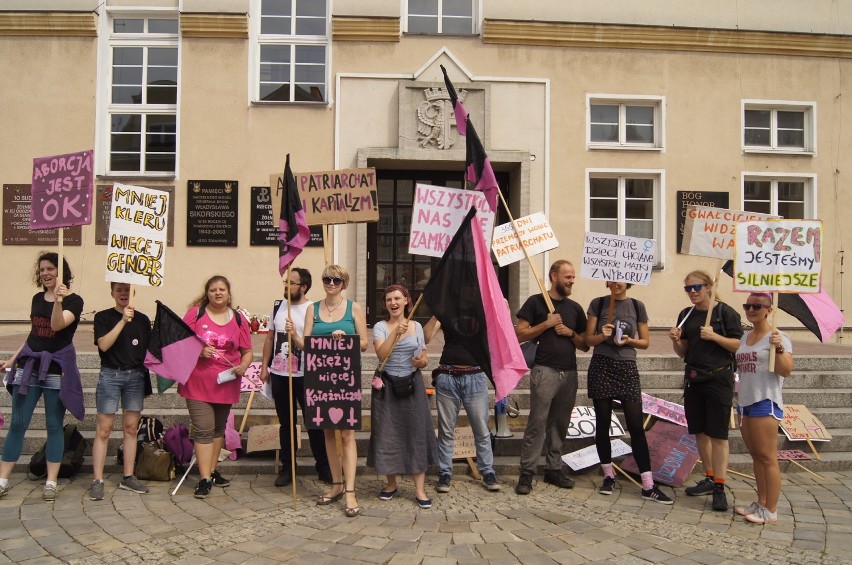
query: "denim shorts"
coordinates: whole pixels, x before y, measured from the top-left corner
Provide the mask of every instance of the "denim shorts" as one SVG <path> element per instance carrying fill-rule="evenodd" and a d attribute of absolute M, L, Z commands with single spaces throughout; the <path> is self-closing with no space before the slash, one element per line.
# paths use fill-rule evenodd
<path fill-rule="evenodd" d="M 737 409 L 739 415 L 749 417 L 760 417 L 771 416 L 780 421 L 783 419 L 783 410 L 775 403 L 769 399 L 765 399 L 759 402 L 746 406 L 738 406 Z"/>
<path fill-rule="evenodd" d="M 120 398 L 123 410 L 141 412 L 143 408 L 144 395 L 145 389 L 144 385 L 145 371 L 141 369 L 122 370 L 103 367 L 100 371 L 100 376 L 96 390 L 96 397 L 97 413 L 102 414 L 114 414 L 118 412 Z"/>

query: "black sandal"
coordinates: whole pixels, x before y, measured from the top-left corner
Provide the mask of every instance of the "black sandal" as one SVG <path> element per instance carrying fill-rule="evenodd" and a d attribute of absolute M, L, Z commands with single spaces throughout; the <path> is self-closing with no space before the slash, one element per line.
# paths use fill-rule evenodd
<path fill-rule="evenodd" d="M 321 506 L 328 505 L 339 500 L 343 497 L 345 492 L 346 492 L 344 487 L 344 491 L 342 491 L 336 495 L 330 496 L 322 495 L 317 499 L 316 504 Z M 344 482 L 333 482 L 332 485 L 333 487 L 332 492 L 335 485 L 344 485 Z"/>
<path fill-rule="evenodd" d="M 351 518 L 357 517 L 360 513 L 360 506 L 358 506 L 351 508 L 347 506 L 345 509 L 345 516 Z M 349 490 L 345 489 L 343 493 L 355 493 L 355 489 Z"/>

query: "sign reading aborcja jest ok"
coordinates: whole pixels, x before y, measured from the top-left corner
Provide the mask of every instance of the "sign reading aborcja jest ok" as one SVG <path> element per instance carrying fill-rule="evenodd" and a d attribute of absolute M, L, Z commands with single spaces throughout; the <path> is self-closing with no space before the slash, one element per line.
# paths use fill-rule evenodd
<path fill-rule="evenodd" d="M 33 159 L 32 192 L 30 223 L 30 230 L 41 230 L 91 224 L 93 180 L 93 149 L 79 152 Z"/>

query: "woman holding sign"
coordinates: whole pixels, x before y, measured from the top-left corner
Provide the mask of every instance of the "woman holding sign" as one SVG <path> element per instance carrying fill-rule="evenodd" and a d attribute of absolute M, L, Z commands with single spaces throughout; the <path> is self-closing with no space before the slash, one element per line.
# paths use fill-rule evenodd
<path fill-rule="evenodd" d="M 206 498 L 214 486 L 226 487 L 231 483 L 216 470 L 220 452 L 223 447 L 226 423 L 232 405 L 239 402 L 241 378 L 251 364 L 253 357 L 249 323 L 242 314 L 231 308 L 231 285 L 226 277 L 218 275 L 210 278 L 205 284 L 204 293 L 195 300 L 183 319 L 195 332 L 205 344 L 198 361 L 187 382 L 179 385 L 178 392 L 186 401 L 192 425 L 195 429 L 194 448 L 201 479 L 195 488 L 194 497 Z"/>
<path fill-rule="evenodd" d="M 755 327 L 742 337 L 736 355 L 740 381 L 737 412 L 742 416 L 741 430 L 743 439 L 753 459 L 753 468 L 757 486 L 758 500 L 747 507 L 736 507 L 736 512 L 750 522 L 763 524 L 777 521 L 777 502 L 780 496 L 781 486 L 780 470 L 777 455 L 777 439 L 779 424 L 783 417 L 782 387 L 784 378 L 790 375 L 793 369 L 792 345 L 788 336 L 771 326 L 768 319 L 772 309 L 772 298 L 770 294 L 752 292 L 743 305 L 748 322 Z M 775 350 L 775 372 L 769 371 L 769 358 L 771 349 Z"/>
<path fill-rule="evenodd" d="M 592 301 L 587 312 L 588 320 L 585 343 L 595 347 L 588 371 L 588 395 L 593 401 L 596 419 L 596 430 L 595 441 L 604 476 L 603 484 L 599 490 L 600 494 L 611 495 L 615 484 L 615 475 L 612 464 L 609 432 L 614 400 L 620 401 L 630 435 L 632 451 L 642 480 L 642 498 L 666 505 L 673 504 L 673 500 L 659 490 L 653 479 L 648 445 L 644 431 L 640 379 L 636 358 L 636 349 L 647 349 L 650 343 L 649 336 L 648 316 L 644 304 L 636 299 L 628 298 L 627 291 L 632 285 L 624 282 L 606 282 L 612 295 L 600 297 Z M 612 319 L 608 317 L 609 305 L 613 302 Z"/>
<path fill-rule="evenodd" d="M 377 496 L 382 500 L 390 500 L 398 493 L 396 474 L 411 474 L 415 487 L 415 500 L 421 508 L 428 509 L 433 505 L 425 490 L 425 476 L 428 465 L 437 464 L 437 445 L 429 406 L 421 371 L 429 362 L 425 347 L 425 338 L 421 324 L 407 320 L 412 305 L 409 290 L 402 285 L 391 285 L 385 290 L 384 298 L 389 317 L 373 326 L 374 345 L 378 359 L 386 362 L 381 377 L 381 388 L 373 388 L 371 413 L 372 422 L 367 464 L 375 469 L 378 474 L 387 474 L 387 485 Z"/>
<path fill-rule="evenodd" d="M 2 369 L 10 371 L 8 383 L 12 397 L 12 416 L 10 426 L 4 443 L 0 465 L 0 498 L 10 491 L 9 478 L 22 451 L 24 438 L 39 398 L 43 395 L 47 435 L 45 454 L 47 475 L 43 495 L 44 501 L 53 502 L 57 495 L 57 480 L 64 453 L 64 440 L 63 425 L 66 408 L 79 420 L 83 419 L 84 411 L 81 378 L 76 361 L 76 352 L 72 341 L 78 325 L 84 304 L 83 299 L 69 290 L 73 276 L 67 261 L 63 258 L 62 281 L 59 280 L 59 257 L 56 252 L 41 253 L 36 263 L 33 281 L 44 289 L 33 296 L 31 306 L 31 330 L 25 342 L 12 357 L 2 363 Z"/>
<path fill-rule="evenodd" d="M 324 299 L 315 303 L 307 310 L 304 328 L 304 336 L 317 336 L 328 335 L 338 338 L 348 335 L 359 335 L 361 352 L 368 348 L 368 335 L 364 311 L 360 304 L 344 298 L 342 293 L 348 286 L 349 274 L 343 267 L 336 265 L 329 265 L 322 271 L 322 283 L 326 294 Z M 324 429 L 325 443 L 333 480 L 332 490 L 318 497 L 317 505 L 327 505 L 339 500 L 345 495 L 345 516 L 354 517 L 359 515 L 360 511 L 355 494 L 355 474 L 357 466 L 357 449 L 354 430 L 341 430 L 342 446 L 342 465 L 335 439 L 335 430 Z M 304 350 L 304 342 L 294 336 L 297 347 Z"/>

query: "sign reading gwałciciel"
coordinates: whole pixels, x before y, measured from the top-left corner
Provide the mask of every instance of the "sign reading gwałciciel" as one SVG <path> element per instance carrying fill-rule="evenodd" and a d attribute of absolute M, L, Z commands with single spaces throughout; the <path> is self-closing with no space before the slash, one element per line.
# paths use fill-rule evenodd
<path fill-rule="evenodd" d="M 300 173 L 295 173 L 296 186 L 300 196 L 308 225 L 320 225 L 371 222 L 377 222 L 379 217 L 378 197 L 375 168 L 364 168 Z M 283 174 L 274 174 L 269 176 L 273 199 L 272 208 L 276 225 L 280 208 L 284 185 Z"/>
<path fill-rule="evenodd" d="M 734 239 L 737 229 L 737 222 L 748 220 L 757 220 L 780 219 L 780 217 L 765 214 L 704 206 L 691 206 L 687 206 L 681 253 L 723 259 L 733 259 L 735 246 Z"/>
<path fill-rule="evenodd" d="M 93 181 L 93 150 L 85 150 L 80 152 L 33 159 L 33 164 L 30 230 L 41 230 L 91 224 L 91 216 Z"/>
<path fill-rule="evenodd" d="M 167 224 L 170 201 L 168 192 L 137 186 L 116 183 L 113 187 L 107 248 L 106 281 L 160 287 L 164 280 L 165 251 L 167 246 Z"/>
<path fill-rule="evenodd" d="M 768 221 L 738 221 L 735 240 L 734 287 L 735 291 L 805 293 L 819 293 L 821 286 L 822 221 L 818 220 L 772 220 Z"/>
<path fill-rule="evenodd" d="M 421 184 L 417 184 L 415 194 L 415 202 L 413 206 L 408 250 L 410 254 L 442 257 L 446 249 L 471 207 L 476 207 L 478 217 L 481 223 L 485 242 L 491 241 L 491 235 L 494 223 L 494 213 L 490 208 L 482 191 L 467 190 Z"/>
<path fill-rule="evenodd" d="M 532 256 L 556 248 L 559 244 L 553 231 L 544 213 L 538 212 L 534 214 L 516 219 L 514 228 L 511 222 L 497 226 L 494 230 L 491 248 L 497 260 L 498 264 L 502 267 L 521 260 L 525 258 L 524 247 L 527 255 Z"/>
<path fill-rule="evenodd" d="M 656 261 L 656 255 L 657 245 L 655 240 L 625 236 L 591 232 L 586 232 L 580 271 L 581 277 L 606 281 L 626 282 L 634 284 L 649 285 L 653 268 Z"/>

